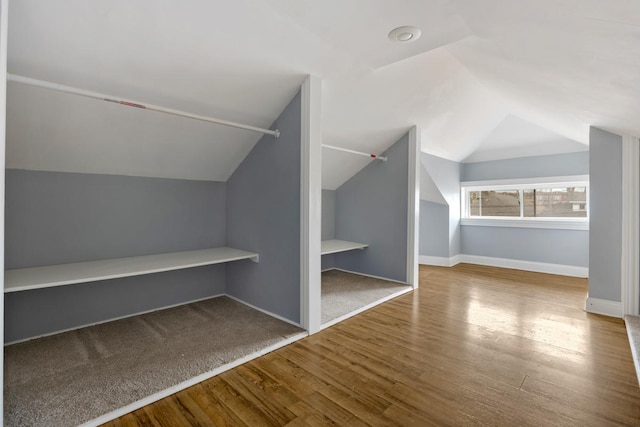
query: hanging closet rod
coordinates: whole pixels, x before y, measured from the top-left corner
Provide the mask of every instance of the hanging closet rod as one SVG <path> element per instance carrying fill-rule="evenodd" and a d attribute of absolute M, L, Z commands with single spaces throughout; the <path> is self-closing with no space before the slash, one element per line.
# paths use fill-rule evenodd
<path fill-rule="evenodd" d="M 117 103 L 126 106 L 134 107 L 188 118 L 247 130 L 271 135 L 277 138 L 281 135 L 278 129 L 274 130 L 266 129 L 215 118 L 193 114 L 173 109 L 148 104 L 144 104 L 133 101 L 123 100 L 113 96 L 71 87 L 54 83 L 21 76 L 12 74 L 7 74 L 7 80 L 15 82 L 40 87 L 100 100 Z"/>
<path fill-rule="evenodd" d="M 371 158 L 385 162 L 388 160 L 388 156 L 383 156 L 356 151 L 339 147 L 328 145 L 322 144 L 322 147 L 325 148 L 355 154 Z"/>

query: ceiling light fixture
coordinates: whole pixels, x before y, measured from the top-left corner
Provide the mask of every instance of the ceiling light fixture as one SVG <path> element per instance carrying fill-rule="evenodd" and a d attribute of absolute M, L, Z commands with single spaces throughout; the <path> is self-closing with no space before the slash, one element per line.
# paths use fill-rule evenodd
<path fill-rule="evenodd" d="M 393 29 L 390 33 L 389 31 L 388 37 L 391 41 L 403 43 L 412 42 L 420 38 L 421 34 L 421 30 L 419 28 L 412 26 L 404 26 Z"/>

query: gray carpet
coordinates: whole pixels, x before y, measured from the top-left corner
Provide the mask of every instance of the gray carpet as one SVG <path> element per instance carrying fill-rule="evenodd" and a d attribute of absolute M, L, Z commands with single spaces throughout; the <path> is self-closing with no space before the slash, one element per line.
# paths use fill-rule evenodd
<path fill-rule="evenodd" d="M 408 286 L 393 282 L 368 277 L 336 270 L 331 270 L 322 273 L 322 297 L 321 302 L 322 324 L 324 324 L 398 292 L 407 290 Z"/>
<path fill-rule="evenodd" d="M 85 328 L 6 347 L 4 370 L 4 421 L 6 426 L 72 426 L 88 421 L 274 344 L 303 330 L 271 317 L 226 297 L 213 299 Z"/>

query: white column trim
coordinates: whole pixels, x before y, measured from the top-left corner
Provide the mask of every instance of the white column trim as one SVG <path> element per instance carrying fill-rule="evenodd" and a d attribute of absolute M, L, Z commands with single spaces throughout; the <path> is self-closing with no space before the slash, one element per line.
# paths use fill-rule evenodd
<path fill-rule="evenodd" d="M 317 77 L 308 76 L 301 88 L 301 204 L 300 208 L 301 238 L 301 289 L 300 324 L 311 333 L 319 332 L 321 324 L 321 169 L 321 131 L 321 82 Z"/>
<path fill-rule="evenodd" d="M 623 136 L 622 141 L 622 245 L 621 268 L 621 294 L 623 314 L 639 315 L 640 300 L 640 277 L 639 273 L 640 251 L 640 202 L 640 140 L 630 136 Z"/>
<path fill-rule="evenodd" d="M 408 136 L 408 212 L 407 231 L 408 235 L 407 242 L 407 283 L 415 289 L 419 287 L 419 250 L 420 186 L 420 130 L 416 125 L 410 129 Z"/>
<path fill-rule="evenodd" d="M 5 165 L 5 158 L 6 112 L 6 93 L 7 71 L 7 49 L 8 27 L 8 0 L 0 0 L 0 165 L 4 171 Z M 4 231 L 5 223 L 4 219 L 5 189 L 5 177 L 3 173 L 0 177 L 0 241 L 4 242 Z M 3 401 L 4 401 L 2 392 L 4 383 L 3 372 L 4 361 L 3 352 L 0 352 L 0 414 L 4 414 Z M 1 292 L 0 299 L 0 342 L 4 344 L 4 292 Z M 4 271 L 4 244 L 0 246 L 0 271 Z M 4 290 L 4 274 L 0 278 L 0 289 Z M 3 421 L 0 418 L 0 427 Z"/>

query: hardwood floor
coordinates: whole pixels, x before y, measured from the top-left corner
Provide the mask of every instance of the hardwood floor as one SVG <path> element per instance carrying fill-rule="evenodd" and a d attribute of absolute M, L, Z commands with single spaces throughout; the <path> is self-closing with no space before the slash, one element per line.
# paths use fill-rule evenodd
<path fill-rule="evenodd" d="M 587 280 L 469 265 L 460 265 L 454 268 L 420 267 L 420 290 L 402 296 L 314 335 L 111 422 L 106 426 L 285 426 L 365 425 L 380 426 L 437 426 L 484 425 L 527 426 L 597 426 L 620 425 L 640 426 L 640 395 L 623 320 L 584 313 Z"/>

